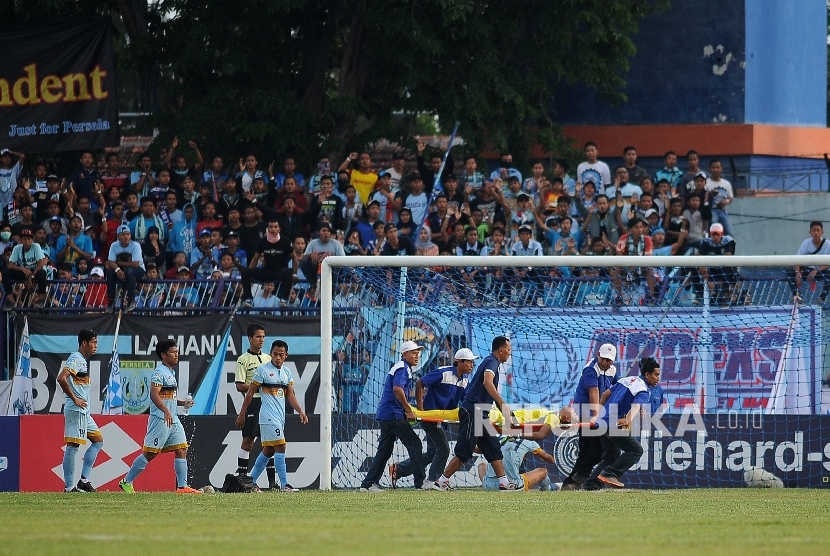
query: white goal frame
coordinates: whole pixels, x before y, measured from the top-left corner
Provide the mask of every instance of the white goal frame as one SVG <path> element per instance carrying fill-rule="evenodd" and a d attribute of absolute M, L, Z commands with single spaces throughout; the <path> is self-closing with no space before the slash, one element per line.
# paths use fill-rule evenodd
<path fill-rule="evenodd" d="M 333 385 L 332 381 L 333 315 L 333 268 L 387 267 L 415 268 L 432 267 L 457 268 L 464 267 L 529 267 L 542 268 L 571 267 L 650 267 L 654 268 L 699 267 L 796 267 L 830 266 L 830 256 L 812 255 L 728 256 L 675 256 L 669 257 L 651 256 L 499 256 L 495 257 L 411 256 L 390 257 L 382 256 L 331 256 L 324 259 L 321 266 L 321 322 L 320 395 L 323 401 L 320 429 L 321 463 L 320 490 L 332 490 L 332 415 Z"/>

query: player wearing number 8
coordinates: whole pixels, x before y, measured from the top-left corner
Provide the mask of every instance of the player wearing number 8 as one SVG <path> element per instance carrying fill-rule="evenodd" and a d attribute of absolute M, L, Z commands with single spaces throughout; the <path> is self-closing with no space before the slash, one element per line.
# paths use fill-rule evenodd
<path fill-rule="evenodd" d="M 177 494 L 201 494 L 201 492 L 187 485 L 188 468 L 186 459 L 188 445 L 183 427 L 177 414 L 177 406 L 189 408 L 193 406 L 193 400 L 177 400 L 177 384 L 173 368 L 178 362 L 179 354 L 176 342 L 170 339 L 163 339 L 157 344 L 155 352 L 160 360 L 151 378 L 150 398 L 151 402 L 146 436 L 144 442 L 143 453 L 136 458 L 126 476 L 119 484 L 120 488 L 127 493 L 134 493 L 133 482 L 144 470 L 149 462 L 160 453 L 172 451 L 175 453 L 174 466 L 177 484 Z"/>
<path fill-rule="evenodd" d="M 261 405 L 259 413 L 260 436 L 262 451 L 256 460 L 250 476 L 255 483 L 265 469 L 269 460 L 272 456 L 283 492 L 297 492 L 287 481 L 287 473 L 285 461 L 285 399 L 299 413 L 301 424 L 308 424 L 308 418 L 300 406 L 293 389 L 293 379 L 290 369 L 284 366 L 288 353 L 288 344 L 282 340 L 275 340 L 270 347 L 271 361 L 256 368 L 235 424 L 240 428 L 244 428 L 247 409 L 253 399 L 254 394 L 259 391 L 261 395 Z"/>

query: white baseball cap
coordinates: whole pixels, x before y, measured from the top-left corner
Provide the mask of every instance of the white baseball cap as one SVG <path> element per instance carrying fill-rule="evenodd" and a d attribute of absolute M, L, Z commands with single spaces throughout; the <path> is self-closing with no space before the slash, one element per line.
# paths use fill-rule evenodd
<path fill-rule="evenodd" d="M 472 351 L 468 348 L 462 348 L 457 350 L 454 356 L 454 360 L 474 360 L 479 358 L 478 356 L 474 355 Z"/>
<path fill-rule="evenodd" d="M 104 272 L 102 267 L 94 267 L 91 272 L 91 275 L 95 275 L 100 277 L 104 277 Z"/>
<path fill-rule="evenodd" d="M 610 344 L 611 343 L 606 343 L 601 346 L 599 350 L 599 356 L 606 359 L 610 359 L 613 362 L 616 358 L 617 351 L 614 345 Z"/>
<path fill-rule="evenodd" d="M 412 341 L 405 341 L 401 346 L 401 354 L 411 351 L 416 350 L 420 351 L 426 349 L 422 346 L 419 346 L 416 342 Z"/>
<path fill-rule="evenodd" d="M 722 224 L 718 223 L 714 223 L 710 225 L 709 231 L 710 233 L 714 232 L 723 234 L 724 230 L 724 228 Z"/>

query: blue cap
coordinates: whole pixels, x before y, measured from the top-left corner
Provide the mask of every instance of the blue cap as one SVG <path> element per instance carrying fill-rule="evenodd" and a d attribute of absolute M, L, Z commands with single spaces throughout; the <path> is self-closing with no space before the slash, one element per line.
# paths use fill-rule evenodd
<path fill-rule="evenodd" d="M 117 234 L 120 234 L 126 232 L 130 232 L 129 226 L 123 224 L 117 228 Z"/>

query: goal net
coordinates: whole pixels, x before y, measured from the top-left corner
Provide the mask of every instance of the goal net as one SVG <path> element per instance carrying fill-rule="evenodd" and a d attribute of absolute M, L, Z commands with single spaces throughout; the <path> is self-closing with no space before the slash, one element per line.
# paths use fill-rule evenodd
<path fill-rule="evenodd" d="M 321 266 L 322 337 L 321 378 L 324 400 L 321 430 L 323 465 L 321 488 L 355 488 L 360 484 L 375 454 L 379 430 L 374 416 L 389 368 L 400 359 L 399 345 L 413 339 L 425 348 L 415 375 L 452 364 L 454 351 L 465 346 L 482 358 L 489 354 L 492 339 L 501 334 L 511 338 L 512 358 L 504 364 L 499 392 L 512 409 L 538 407 L 554 410 L 570 405 L 583 368 L 597 354 L 600 344 L 611 343 L 618 349 L 615 364 L 621 376 L 639 373 L 638 360 L 653 356 L 661 365 L 662 400 L 638 432 L 645 451 L 639 463 L 626 474 L 626 484 L 636 488 L 744 486 L 751 476 L 768 476 L 787 486 L 829 486 L 821 480 L 830 474 L 830 435 L 820 425 L 830 410 L 825 362 L 824 317 L 822 309 L 830 284 L 821 272 L 808 274 L 816 264 L 830 265 L 830 257 L 728 257 L 699 257 L 571 257 L 558 257 L 328 257 Z M 557 461 L 548 467 L 552 482 L 560 482 L 570 472 L 578 452 L 576 427 L 559 428 L 541 444 Z M 480 487 L 478 465 L 484 459 L 475 459 L 454 476 L 456 486 Z M 389 463 L 406 459 L 406 451 L 399 442 Z M 452 452 L 456 429 L 451 423 L 446 426 Z M 546 465 L 529 457 L 528 468 Z M 796 265 L 801 265 L 801 281 L 793 277 Z M 380 486 L 391 485 L 387 472 Z"/>

